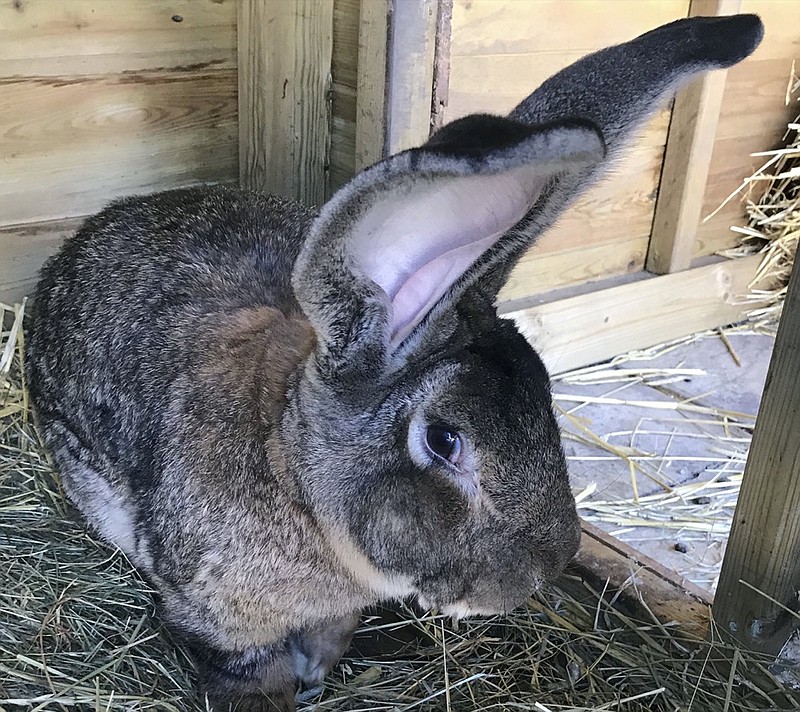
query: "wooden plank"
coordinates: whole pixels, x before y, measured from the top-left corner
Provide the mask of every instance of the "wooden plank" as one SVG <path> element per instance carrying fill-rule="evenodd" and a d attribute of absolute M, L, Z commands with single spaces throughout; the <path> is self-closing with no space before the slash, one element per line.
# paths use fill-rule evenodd
<path fill-rule="evenodd" d="M 728 260 L 670 275 L 655 276 L 635 282 L 604 289 L 596 287 L 596 291 L 502 314 L 514 320 L 520 330 L 538 351 L 551 373 L 558 373 L 598 362 L 633 349 L 643 348 L 701 331 L 738 321 L 753 304 L 744 305 L 740 299 L 754 275 L 761 258 L 754 256 L 735 260 Z"/>
<path fill-rule="evenodd" d="M 688 0 L 650 0 L 644 3 L 632 3 L 626 0 L 551 0 L 453 0 L 453 55 L 547 53 L 562 50 L 565 46 L 586 53 L 629 40 L 639 34 L 685 15 L 688 7 Z"/>
<path fill-rule="evenodd" d="M 323 203 L 327 196 L 331 122 L 329 96 L 332 56 L 333 0 L 297 0 L 293 2 L 276 2 L 264 0 L 241 0 L 238 4 L 240 183 L 246 187 L 297 199 L 310 205 Z"/>
<path fill-rule="evenodd" d="M 389 155 L 419 145 L 428 139 L 431 129 L 433 78 L 439 0 L 405 0 L 394 4 L 389 53 L 389 68 L 387 110 L 388 121 L 386 150 Z"/>
<path fill-rule="evenodd" d="M 799 627 L 798 619 L 800 580 L 800 378 L 800 269 L 794 268 L 770 364 L 714 603 L 714 617 L 720 627 L 749 648 L 776 655 L 792 632 Z"/>
<path fill-rule="evenodd" d="M 541 252 L 534 246 L 518 263 L 498 296 L 498 307 L 506 311 L 513 309 L 513 303 L 529 304 L 532 297 L 545 295 L 554 290 L 621 275 L 633 274 L 643 270 L 648 241 L 647 234 L 642 234 L 625 240 L 609 241 L 599 244 L 549 252 Z"/>
<path fill-rule="evenodd" d="M 65 238 L 76 230 L 84 218 L 70 219 L 5 227 L 0 230 L 0 301 L 9 304 L 21 301 L 22 297 L 30 295 L 38 279 L 38 272 L 44 261 L 58 249 Z"/>
<path fill-rule="evenodd" d="M 652 620 L 653 616 L 663 624 L 675 624 L 679 632 L 698 641 L 704 640 L 709 630 L 711 597 L 709 593 L 621 541 L 615 539 L 591 523 L 582 521 L 582 537 L 579 551 L 562 578 L 557 582 L 558 586 L 577 596 L 582 593 L 571 578 L 577 576 L 597 592 L 605 591 L 605 599 L 614 601 L 615 607 L 641 620 Z"/>
<path fill-rule="evenodd" d="M 387 79 L 389 52 L 388 34 L 390 26 L 391 0 L 368 0 L 361 5 L 358 41 L 358 77 L 356 113 L 355 154 L 355 169 L 360 170 L 380 160 L 385 155 L 387 135 Z"/>
<path fill-rule="evenodd" d="M 680 91 L 675 98 L 667 141 L 647 260 L 647 269 L 659 275 L 689 268 L 695 253 L 695 238 L 702 211 L 705 190 L 726 80 L 726 71 L 716 71 L 702 76 Z M 742 0 L 691 0 L 689 16 L 729 15 L 738 12 Z"/>
<path fill-rule="evenodd" d="M 92 0 L 26 0 L 0 3 L 0 77 L 93 75 L 192 66 L 198 69 L 221 68 L 233 69 L 236 65 L 236 14 L 234 2 L 201 2 L 195 0 L 115 0 L 111 2 Z"/>
<path fill-rule="evenodd" d="M 0 225 L 42 221 L 93 213 L 109 200 L 124 194 L 147 192 L 204 182 L 234 180 L 237 168 L 236 119 L 236 71 L 221 70 L 212 72 L 170 71 L 143 73 L 134 78 L 126 74 L 118 75 L 0 80 L 0 157 Z"/>
<path fill-rule="evenodd" d="M 507 112 L 547 78 L 590 52 L 628 40 L 659 25 L 686 15 L 689 0 L 651 0 L 645 3 L 617 2 L 606 0 L 538 0 L 531 2 L 516 0 L 454 0 L 450 54 L 451 67 L 449 97 L 445 120 L 449 121 L 472 111 Z"/>
<path fill-rule="evenodd" d="M 333 39 L 331 78 L 331 128 L 329 166 L 329 182 L 328 189 L 331 194 L 352 178 L 356 170 L 356 145 L 355 136 L 356 130 L 359 36 L 359 17 L 361 10 L 361 0 L 334 0 L 332 33 Z"/>

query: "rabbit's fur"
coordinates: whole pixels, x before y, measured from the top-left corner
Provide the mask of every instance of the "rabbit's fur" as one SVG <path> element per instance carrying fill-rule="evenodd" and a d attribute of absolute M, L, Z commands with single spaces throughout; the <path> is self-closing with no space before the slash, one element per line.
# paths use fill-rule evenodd
<path fill-rule="evenodd" d="M 316 686 L 346 648 L 361 609 L 378 601 L 411 596 L 454 616 L 507 611 L 562 570 L 579 545 L 579 527 L 543 364 L 512 324 L 496 317 L 492 301 L 520 254 L 601 171 L 659 101 L 699 71 L 732 65 L 754 50 L 763 32 L 756 17 L 680 20 L 627 43 L 589 56 L 550 79 L 507 117 L 470 116 L 443 128 L 424 146 L 389 158 L 359 174 L 316 214 L 293 202 L 226 188 L 194 188 L 117 201 L 89 220 L 43 269 L 27 344 L 28 381 L 44 436 L 58 464 L 68 495 L 104 538 L 120 547 L 157 588 L 164 617 L 197 657 L 207 693 L 219 709 L 291 710 L 296 683 Z M 457 435 L 458 450 L 439 452 L 432 442 Z"/>

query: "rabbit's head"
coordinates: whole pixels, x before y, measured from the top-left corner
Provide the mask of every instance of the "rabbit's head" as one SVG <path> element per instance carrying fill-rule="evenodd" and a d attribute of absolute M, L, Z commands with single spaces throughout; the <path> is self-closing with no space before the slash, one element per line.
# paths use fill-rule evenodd
<path fill-rule="evenodd" d="M 316 347 L 291 394 L 283 431 L 291 465 L 306 503 L 331 532 L 340 551 L 375 587 L 397 595 L 416 594 L 420 600 L 456 614 L 506 610 L 522 601 L 539 583 L 559 573 L 577 550 L 579 527 L 543 364 L 512 324 L 496 317 L 492 303 L 517 259 L 570 202 L 598 178 L 629 137 L 677 87 L 703 70 L 727 67 L 748 55 L 759 43 L 763 27 L 756 16 L 680 20 L 626 43 L 588 56 L 548 80 L 507 117 L 472 115 L 445 126 L 421 147 L 395 155 L 363 171 L 321 209 L 296 264 L 293 279 L 296 295 L 316 334 Z"/>

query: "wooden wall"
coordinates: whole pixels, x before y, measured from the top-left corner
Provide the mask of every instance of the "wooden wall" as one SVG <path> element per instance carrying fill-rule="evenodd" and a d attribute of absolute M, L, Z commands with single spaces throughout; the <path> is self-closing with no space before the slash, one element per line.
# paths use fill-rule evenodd
<path fill-rule="evenodd" d="M 236 0 L 9 0 L 0 4 L 0 300 L 15 300 L 31 288 L 39 265 L 81 219 L 116 196 L 212 181 L 234 181 L 238 175 Z M 447 121 L 473 111 L 506 112 L 551 74 L 585 54 L 687 14 L 691 0 L 438 0 L 439 8 L 452 10 L 449 43 L 442 44 L 450 66 L 444 93 L 437 88 L 437 100 L 445 101 L 440 117 Z M 560 287 L 641 271 L 645 264 L 670 116 L 668 108 L 653 119 L 611 177 L 584 197 L 519 265 L 502 295 L 504 300 L 524 299 Z M 709 174 L 703 214 L 709 214 L 759 163 L 748 152 L 773 147 L 796 108 L 784 106 L 784 94 L 800 37 L 800 3 L 781 0 L 741 0 L 741 11 L 759 12 L 765 21 L 767 36 L 755 56 L 729 71 Z M 333 192 L 355 173 L 359 81 L 365 78 L 358 65 L 367 2 L 376 28 L 387 0 L 333 0 L 328 185 Z M 742 205 L 736 201 L 698 229 L 696 256 L 712 254 L 736 241 L 728 226 L 742 220 Z M 419 7 L 435 4 L 432 0 L 418 0 Z"/>
<path fill-rule="evenodd" d="M 333 193 L 355 174 L 356 99 L 358 79 L 358 57 L 360 0 L 334 0 L 333 21 L 332 92 L 332 112 L 330 170 L 330 188 Z"/>
<path fill-rule="evenodd" d="M 13 0 L 0 5 L 0 300 L 17 298 L 31 288 L 41 261 L 80 220 L 117 196 L 211 181 L 234 181 L 238 171 L 237 87 L 235 0 Z"/>

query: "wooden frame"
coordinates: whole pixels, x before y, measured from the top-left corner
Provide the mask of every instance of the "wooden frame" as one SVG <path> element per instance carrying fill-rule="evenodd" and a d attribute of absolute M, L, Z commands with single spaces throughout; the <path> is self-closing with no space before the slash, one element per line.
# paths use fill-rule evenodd
<path fill-rule="evenodd" d="M 646 269 L 657 274 L 664 274 L 689 269 L 694 255 L 697 230 L 700 223 L 705 191 L 725 85 L 727 71 L 718 71 L 704 75 L 677 94 L 674 104 L 663 162 L 661 178 L 646 262 Z M 739 11 L 742 0 L 692 0 L 688 16 L 730 15 Z"/>

